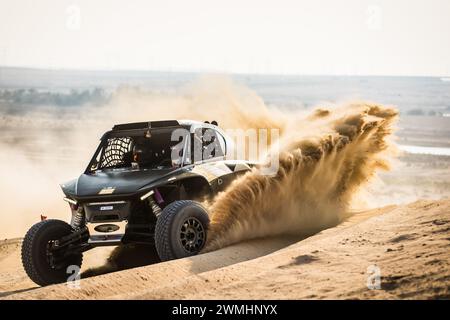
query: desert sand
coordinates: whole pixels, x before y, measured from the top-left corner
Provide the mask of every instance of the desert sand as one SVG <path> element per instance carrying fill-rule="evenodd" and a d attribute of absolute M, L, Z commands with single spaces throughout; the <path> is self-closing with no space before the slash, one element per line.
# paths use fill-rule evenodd
<path fill-rule="evenodd" d="M 393 205 L 373 210 L 356 213 L 339 225 L 322 231 L 304 239 L 282 237 L 249 241 L 198 256 L 109 273 L 80 280 L 80 289 L 75 289 L 62 284 L 39 288 L 27 279 L 20 262 L 20 240 L 7 240 L 0 247 L 0 297 L 6 299 L 251 299 L 450 299 L 450 200 L 430 201 L 423 200 L 406 205 Z M 374 268 L 380 268 L 381 289 L 370 289 L 366 286 Z"/>

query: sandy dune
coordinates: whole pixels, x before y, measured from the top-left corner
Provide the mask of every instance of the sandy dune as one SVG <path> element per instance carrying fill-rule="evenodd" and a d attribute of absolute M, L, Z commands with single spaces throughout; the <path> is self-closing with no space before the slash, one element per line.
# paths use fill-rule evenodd
<path fill-rule="evenodd" d="M 291 238 L 255 240 L 194 257 L 106 274 L 81 280 L 81 289 L 71 289 L 64 284 L 35 289 L 35 285 L 27 279 L 21 268 L 19 256 L 20 241 L 10 241 L 1 245 L 0 258 L 0 297 L 8 299 L 108 299 L 112 298 L 151 299 L 242 299 L 302 299 L 315 298 L 324 299 L 413 298 L 450 298 L 450 200 L 435 201 L 420 201 L 404 206 L 390 206 L 356 214 L 340 225 L 323 231 L 306 239 L 296 242 Z M 378 266 L 381 273 L 381 290 L 368 290 L 367 283 L 369 266 Z"/>
<path fill-rule="evenodd" d="M 90 278 L 83 279 L 80 290 L 69 288 L 64 284 L 35 289 L 38 287 L 25 275 L 20 260 L 20 240 L 15 240 L 3 245 L 0 259 L 0 297 L 7 296 L 16 299 L 28 298 L 35 299 L 76 299 L 85 298 L 94 299 L 111 297 L 119 293 L 125 293 L 143 290 L 156 284 L 161 285 L 167 285 L 177 280 L 196 274 L 220 268 L 271 253 L 296 241 L 299 237 L 286 237 L 277 239 L 255 240 L 203 255 L 136 268 L 102 275 Z M 105 259 L 93 259 L 88 251 L 88 266 L 94 266 Z M 11 295 L 24 290 L 24 296 Z"/>

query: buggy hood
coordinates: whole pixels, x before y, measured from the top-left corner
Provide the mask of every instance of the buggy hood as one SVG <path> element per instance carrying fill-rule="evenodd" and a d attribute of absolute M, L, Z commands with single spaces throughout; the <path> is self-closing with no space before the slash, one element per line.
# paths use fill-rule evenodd
<path fill-rule="evenodd" d="M 180 169 L 174 168 L 169 168 L 167 169 L 162 169 L 130 170 L 110 170 L 97 172 L 94 174 L 83 174 L 77 179 L 73 180 L 61 185 L 64 193 L 68 196 L 76 199 L 86 197 L 93 197 L 125 195 L 130 195 L 140 191 L 140 189 L 150 184 L 153 184 L 159 180 L 165 178 L 164 181 L 166 181 L 168 177 L 173 175 Z"/>

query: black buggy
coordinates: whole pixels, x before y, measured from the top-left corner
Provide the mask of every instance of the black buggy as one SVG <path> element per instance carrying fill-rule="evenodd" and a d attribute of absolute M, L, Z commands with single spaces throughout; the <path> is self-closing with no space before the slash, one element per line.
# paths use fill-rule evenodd
<path fill-rule="evenodd" d="M 218 126 L 216 122 L 179 121 L 168 120 L 115 125 L 112 130 L 105 133 L 85 172 L 76 179 L 61 185 L 72 214 L 70 224 L 60 220 L 45 219 L 31 227 L 24 239 L 22 249 L 22 263 L 29 277 L 36 283 L 43 286 L 66 281 L 68 267 L 72 265 L 81 266 L 83 252 L 98 246 L 110 246 L 131 243 L 154 244 L 162 261 L 180 258 L 197 254 L 205 245 L 209 221 L 208 212 L 199 202 L 214 196 L 238 176 L 251 169 L 251 164 L 245 161 L 227 161 L 225 156 L 232 142 Z"/>

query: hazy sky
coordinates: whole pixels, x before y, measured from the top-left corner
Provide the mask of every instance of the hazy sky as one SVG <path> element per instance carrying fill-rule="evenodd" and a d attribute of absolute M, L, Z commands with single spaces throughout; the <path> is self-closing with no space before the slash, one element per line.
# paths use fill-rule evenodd
<path fill-rule="evenodd" d="M 82 69 L 132 69 L 221 72 L 323 74 L 425 75 L 450 76 L 450 0 L 444 0 L 269 0 L 158 0 L 38 0 L 0 0 L 0 65 Z"/>

